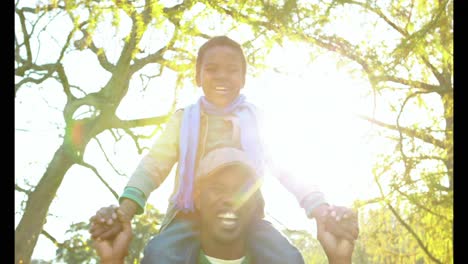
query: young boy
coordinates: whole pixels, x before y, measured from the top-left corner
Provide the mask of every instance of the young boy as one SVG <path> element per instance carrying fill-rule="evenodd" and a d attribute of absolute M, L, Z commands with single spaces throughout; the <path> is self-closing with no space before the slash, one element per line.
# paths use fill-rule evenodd
<path fill-rule="evenodd" d="M 142 160 L 129 181 L 119 201 L 121 210 L 131 220 L 135 214 L 142 213 L 146 201 L 151 192 L 165 180 L 174 164 L 178 161 L 178 167 L 174 191 L 159 234 L 150 241 L 145 252 L 151 252 L 151 256 L 145 259 L 159 263 L 180 263 L 184 261 L 177 253 L 198 242 L 196 238 L 198 230 L 197 217 L 193 212 L 192 190 L 194 174 L 199 160 L 212 150 L 221 147 L 233 147 L 243 149 L 256 166 L 258 175 L 263 175 L 263 169 L 270 162 L 258 135 L 259 123 L 257 111 L 253 105 L 247 102 L 240 91 L 244 87 L 246 72 L 246 59 L 239 44 L 225 36 L 211 38 L 199 50 L 196 65 L 196 84 L 202 87 L 204 94 L 197 103 L 175 113 L 167 125 L 166 130 Z M 299 262 L 302 258 L 298 250 L 278 231 L 268 221 L 262 220 L 260 225 L 251 231 L 249 239 L 252 255 L 262 263 L 278 263 Z M 325 221 L 328 208 L 322 193 L 313 186 L 309 186 L 289 175 L 274 169 L 273 173 L 286 188 L 293 193 L 309 217 L 314 217 L 319 221 Z M 113 212 L 111 208 L 102 208 L 92 219 L 94 225 L 90 231 L 94 237 L 109 238 L 121 231 L 117 220 L 114 223 L 107 212 Z M 351 240 L 358 238 L 354 226 L 337 224 L 337 221 L 326 221 L 333 233 Z M 338 207 L 338 218 L 352 214 L 350 210 Z M 256 216 L 263 219 L 263 199 L 261 195 L 259 201 L 262 205 Z M 333 217 L 337 212 L 332 212 Z"/>

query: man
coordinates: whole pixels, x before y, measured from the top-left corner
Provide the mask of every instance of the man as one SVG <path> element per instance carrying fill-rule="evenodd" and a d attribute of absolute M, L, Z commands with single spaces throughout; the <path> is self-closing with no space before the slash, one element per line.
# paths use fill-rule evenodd
<path fill-rule="evenodd" d="M 246 234 L 255 222 L 255 215 L 259 193 L 255 169 L 243 151 L 233 148 L 218 148 L 209 153 L 201 160 L 195 177 L 194 194 L 195 207 L 200 217 L 200 232 L 199 237 L 200 245 L 188 248 L 183 252 L 176 253 L 185 255 L 186 263 L 211 264 L 221 263 L 244 264 L 255 263 L 255 259 L 249 255 Z M 122 213 L 118 211 L 118 219 L 122 222 L 123 230 L 113 241 L 95 241 L 95 246 L 102 263 L 123 263 L 132 237 L 130 222 L 125 220 Z M 323 228 L 318 228 L 318 238 L 326 253 L 330 263 L 351 263 L 351 258 L 354 245 L 346 240 L 338 239 Z"/>

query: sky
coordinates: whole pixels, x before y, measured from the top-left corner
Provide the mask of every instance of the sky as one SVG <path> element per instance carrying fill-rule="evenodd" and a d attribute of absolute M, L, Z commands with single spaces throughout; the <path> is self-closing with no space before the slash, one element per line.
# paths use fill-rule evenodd
<path fill-rule="evenodd" d="M 373 188 L 372 167 L 378 153 L 389 149 L 375 135 L 372 125 L 358 118 L 359 114 L 371 116 L 373 112 L 373 102 L 368 95 L 370 88 L 367 80 L 352 78 L 344 68 L 337 67 L 335 57 L 329 54 L 320 55 L 314 60 L 304 59 L 309 51 L 305 45 L 286 43 L 283 48 L 275 48 L 265 62 L 272 67 L 279 66 L 286 73 L 280 74 L 272 70 L 268 70 L 256 77 L 249 76 L 242 93 L 265 112 L 274 153 L 298 176 L 316 182 L 321 188 L 330 203 L 340 205 L 351 206 L 354 200 L 378 196 Z M 61 110 L 65 103 L 65 95 L 59 92 L 61 88 L 52 82 L 47 82 L 38 87 L 20 90 L 15 99 L 15 182 L 26 188 L 25 180 L 34 186 L 42 175 L 61 141 L 63 133 L 63 118 Z M 68 237 L 66 231 L 70 224 L 88 220 L 100 207 L 116 204 L 116 200 L 92 172 L 85 167 L 73 166 L 68 172 L 49 211 L 49 216 L 44 228 L 61 242 Z M 173 88 L 175 76 L 168 73 L 165 78 L 156 80 L 149 85 L 143 98 L 141 92 L 141 82 L 132 82 L 130 91 L 116 112 L 121 119 L 139 118 L 167 113 L 174 95 Z M 266 203 L 267 218 L 279 228 L 306 229 L 315 235 L 314 222 L 308 219 L 293 196 L 273 178 L 267 176 L 262 189 Z M 64 64 L 69 71 L 77 73 L 70 76 L 70 82 L 87 88 L 87 92 L 99 91 L 110 75 L 97 66 L 94 54 L 69 53 Z M 119 170 L 129 175 L 142 157 L 137 155 L 134 143 L 127 137 L 114 144 L 111 134 L 105 131 L 98 137 L 108 156 Z M 115 173 L 108 165 L 96 141 L 90 141 L 85 153 L 85 161 L 94 165 L 117 192 L 121 193 L 128 179 Z M 161 211 L 165 211 L 173 183 L 173 174 L 151 195 L 149 202 Z M 54 259 L 56 249 L 49 240 L 41 236 L 33 254 L 33 259 Z M 182 107 L 195 101 L 201 94 L 201 89 L 188 85 L 179 94 L 178 106 Z M 20 204 L 23 197 L 21 193 L 15 192 L 15 227 L 20 219 Z M 54 49 L 54 44 L 48 45 L 45 35 L 40 41 L 42 49 Z M 50 27 L 65 27 L 65 25 L 50 24 Z M 125 34 L 126 28 L 122 25 L 120 34 Z M 116 45 L 111 43 L 101 45 Z"/>

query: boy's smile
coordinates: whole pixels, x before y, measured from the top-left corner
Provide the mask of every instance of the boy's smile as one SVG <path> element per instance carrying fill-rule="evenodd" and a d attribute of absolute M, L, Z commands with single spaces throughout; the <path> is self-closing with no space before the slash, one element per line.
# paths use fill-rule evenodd
<path fill-rule="evenodd" d="M 245 82 L 245 78 L 241 56 L 238 51 L 231 47 L 227 46 L 214 46 L 207 50 L 203 57 L 199 76 L 197 76 L 197 84 L 203 88 L 203 91 L 207 100 L 219 107 L 224 107 L 228 105 L 237 98 Z"/>

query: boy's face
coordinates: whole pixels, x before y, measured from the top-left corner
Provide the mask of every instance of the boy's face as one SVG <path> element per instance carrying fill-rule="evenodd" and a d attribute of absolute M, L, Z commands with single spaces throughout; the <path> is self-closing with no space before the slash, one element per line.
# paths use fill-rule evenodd
<path fill-rule="evenodd" d="M 204 94 L 207 100 L 219 107 L 224 107 L 228 105 L 237 98 L 245 82 L 242 60 L 238 51 L 231 47 L 227 46 L 215 46 L 208 49 L 203 56 L 201 63 L 199 74 L 197 76 L 197 85 L 202 86 Z"/>
<path fill-rule="evenodd" d="M 234 241 L 243 239 L 246 228 L 252 217 L 255 206 L 255 198 L 249 194 L 247 182 L 252 179 L 252 175 L 246 170 L 237 166 L 233 166 L 222 170 L 205 181 L 196 189 L 195 203 L 200 213 L 201 220 L 201 224 L 204 235 L 209 237 L 218 243 L 231 243 Z"/>

